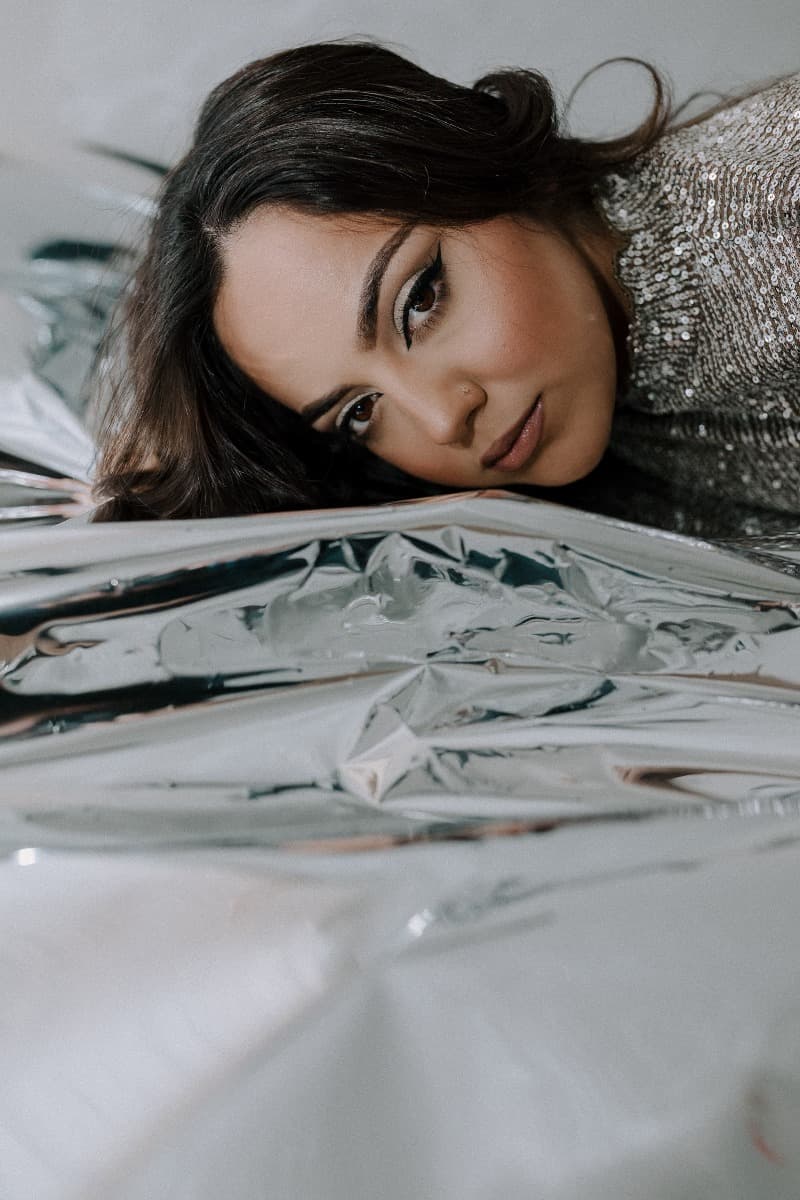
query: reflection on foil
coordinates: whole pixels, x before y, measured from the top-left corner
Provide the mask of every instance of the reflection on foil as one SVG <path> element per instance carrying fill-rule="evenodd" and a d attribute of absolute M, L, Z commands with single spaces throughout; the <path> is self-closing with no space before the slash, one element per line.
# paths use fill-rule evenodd
<path fill-rule="evenodd" d="M 0 394 L 4 419 L 0 431 L 0 522 L 2 526 L 59 521 L 90 509 L 89 485 L 94 454 L 91 432 L 93 418 L 86 384 L 104 332 L 130 270 L 137 228 L 141 225 L 142 198 L 97 184 L 71 185 L 41 168 L 4 159 L 0 164 Z M 98 160 L 88 158 L 87 177 L 98 171 Z"/>
<path fill-rule="evenodd" d="M 120 845 L 138 840 L 157 811 L 148 840 L 214 842 L 225 828 L 228 839 L 275 845 L 327 839 L 334 821 L 338 837 L 428 836 L 449 822 L 455 837 L 482 822 L 536 822 L 596 815 L 795 811 L 800 787 L 797 727 L 800 690 L 800 583 L 790 576 L 718 549 L 535 502 L 477 495 L 386 508 L 157 525 L 91 526 L 6 534 L 7 562 L 0 601 L 0 791 L 7 799 L 5 822 L 36 824 L 48 845 L 107 835 Z"/>

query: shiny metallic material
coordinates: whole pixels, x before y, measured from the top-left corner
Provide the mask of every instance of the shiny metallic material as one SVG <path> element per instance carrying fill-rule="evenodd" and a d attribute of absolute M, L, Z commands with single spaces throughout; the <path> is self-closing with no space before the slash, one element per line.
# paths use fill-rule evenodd
<path fill-rule="evenodd" d="M 619 280 L 630 300 L 632 316 L 627 342 L 632 372 L 615 414 L 612 445 L 623 460 L 666 482 L 676 495 L 695 492 L 685 509 L 683 531 L 733 528 L 733 507 L 761 505 L 761 515 L 740 516 L 739 529 L 762 534 L 781 511 L 789 523 L 800 521 L 800 234 L 800 76 L 797 72 L 697 123 L 668 134 L 621 172 L 606 177 L 598 200 L 607 220 L 626 240 L 616 264 Z"/>
<path fill-rule="evenodd" d="M 21 522 L 47 523 L 90 510 L 89 484 L 94 456 L 93 425 L 87 382 L 105 327 L 130 270 L 131 247 L 150 204 L 146 200 L 99 183 L 71 184 L 41 167 L 0 159 L 0 401 L 3 417 L 0 427 L 0 530 Z M 88 178 L 104 174 L 103 162 L 87 156 Z"/>
<path fill-rule="evenodd" d="M 19 528 L 8 491 L 9 527 L 0 540 L 0 902 L 2 961 L 0 1193 L 5 1200 L 251 1199 L 255 1196 L 456 1200 L 644 1196 L 790 1200 L 800 1187 L 796 1130 L 800 1094 L 800 537 L 789 534 L 719 546 L 503 493 L 466 495 L 398 506 L 218 520 Z M 23 362 L 25 397 L 0 433 L 8 488 L 44 497 L 46 519 L 86 505 L 88 424 L 79 391 L 52 382 L 70 353 L 49 349 Z M 37 293 L 45 328 L 78 337 L 67 293 L 81 294 L 87 276 L 73 274 Z M 24 297 L 19 262 L 3 278 Z M 7 396 L 21 395 L 9 356 Z"/>
<path fill-rule="evenodd" d="M 2 685 L 8 717 L 0 747 L 1 785 L 27 832 L 36 825 L 40 845 L 82 844 L 103 834 L 118 843 L 215 841 L 221 827 L 268 846 L 318 842 L 334 807 L 336 838 L 388 831 L 405 839 L 430 836 L 432 822 L 474 826 L 486 820 L 561 821 L 631 814 L 793 811 L 798 799 L 797 703 L 800 686 L 800 580 L 706 545 L 544 504 L 478 495 L 402 506 L 226 520 L 61 528 L 32 535 L 8 533 L 0 610 Z M 21 796 L 60 793 L 58 822 L 19 802 Z M 65 788 L 65 763 L 92 761 L 72 803 Z M 149 829 L 143 815 L 161 803 L 182 816 Z M 99 784 L 103 801 L 86 825 L 86 797 Z"/>

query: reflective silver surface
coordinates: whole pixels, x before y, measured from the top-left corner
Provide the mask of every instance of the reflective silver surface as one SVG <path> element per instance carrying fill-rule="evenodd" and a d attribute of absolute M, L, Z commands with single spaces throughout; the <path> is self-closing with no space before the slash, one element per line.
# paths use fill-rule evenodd
<path fill-rule="evenodd" d="M 390 833 L 406 839 L 508 819 L 537 822 L 678 811 L 698 815 L 794 811 L 800 798 L 800 761 L 796 740 L 800 670 L 800 580 L 709 546 L 518 498 L 465 496 L 415 505 L 212 521 L 69 527 L 6 535 L 0 606 L 3 722 L 0 732 L 4 824 L 36 825 L 41 844 L 207 842 L 220 837 L 272 845 Z M 25 801 L 56 790 L 58 814 Z"/>
<path fill-rule="evenodd" d="M 4 418 L 0 426 L 0 529 L 21 522 L 60 520 L 87 510 L 94 449 L 87 379 L 113 307 L 129 273 L 133 252 L 151 203 L 144 195 L 121 190 L 113 165 L 91 154 L 75 166 L 77 178 L 69 181 L 39 164 L 0 158 L 0 404 Z M 141 185 L 149 182 L 142 172 Z"/>
<path fill-rule="evenodd" d="M 2 352 L 5 531 L 0 539 L 0 1056 L 0 1194 L 7 1199 L 206 1197 L 302 1196 L 304 1200 L 515 1197 L 794 1198 L 800 1186 L 800 934 L 800 535 L 714 545 L 498 492 L 376 508 L 193 522 L 40 525 L 87 507 L 91 450 L 84 390 L 61 373 L 76 351 L 88 365 L 118 279 L 71 259 L 39 286 L 29 331 Z M 36 259 L 5 251 L 3 280 L 10 306 L 26 296 Z M 102 292 L 95 315 L 82 299 L 84 287 Z"/>

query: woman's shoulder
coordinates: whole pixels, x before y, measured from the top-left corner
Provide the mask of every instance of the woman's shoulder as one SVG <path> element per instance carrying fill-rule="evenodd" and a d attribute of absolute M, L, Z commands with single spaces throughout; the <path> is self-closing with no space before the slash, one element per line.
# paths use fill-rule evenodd
<path fill-rule="evenodd" d="M 670 129 L 625 168 L 605 175 L 595 193 L 608 222 L 622 234 L 645 228 L 668 230 L 681 223 L 693 234 L 713 236 L 722 230 L 774 228 L 776 222 L 796 225 L 800 211 L 800 74 L 794 74 L 715 109 L 707 115 Z"/>
<path fill-rule="evenodd" d="M 695 155 L 721 162 L 762 162 L 777 158 L 784 162 L 794 154 L 794 166 L 800 151 L 800 73 L 795 73 L 749 91 L 738 99 L 728 100 L 712 109 L 708 114 L 677 125 L 667 131 L 653 149 L 657 156 L 666 160 Z"/>
<path fill-rule="evenodd" d="M 610 224 L 627 235 L 616 261 L 617 275 L 631 300 L 632 315 L 628 340 L 632 368 L 615 427 L 616 449 L 626 459 L 685 484 L 701 478 L 722 495 L 781 508 L 779 501 L 796 505 L 800 478 L 797 451 L 800 434 L 800 362 L 797 351 L 800 315 L 800 76 L 791 76 L 664 136 L 626 171 L 607 178 L 607 190 L 597 198 Z M 788 482 L 784 492 L 776 491 L 776 480 Z"/>

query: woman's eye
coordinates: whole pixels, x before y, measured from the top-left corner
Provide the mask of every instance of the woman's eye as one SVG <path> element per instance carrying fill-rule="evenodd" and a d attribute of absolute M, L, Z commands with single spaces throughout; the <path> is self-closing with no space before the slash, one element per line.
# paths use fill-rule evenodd
<path fill-rule="evenodd" d="M 338 415 L 335 423 L 336 429 L 357 437 L 363 437 L 366 433 L 374 412 L 375 405 L 379 397 L 378 393 L 357 397 L 342 409 Z"/>
<path fill-rule="evenodd" d="M 416 332 L 424 326 L 429 327 L 436 318 L 445 298 L 446 289 L 441 251 L 442 246 L 438 245 L 435 259 L 415 279 L 408 293 L 400 315 L 395 318 L 395 323 L 405 340 L 406 347 L 410 349 Z"/>

